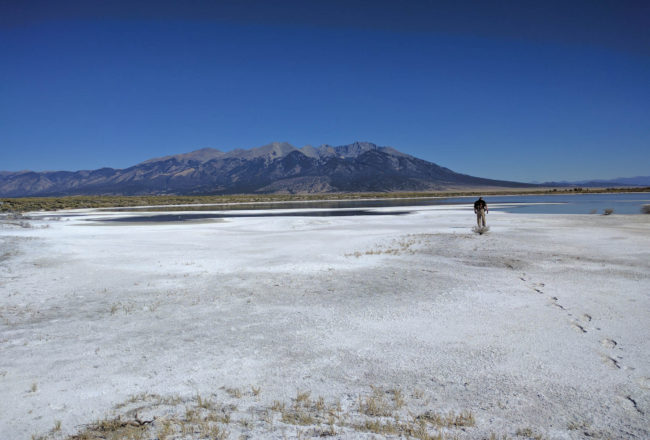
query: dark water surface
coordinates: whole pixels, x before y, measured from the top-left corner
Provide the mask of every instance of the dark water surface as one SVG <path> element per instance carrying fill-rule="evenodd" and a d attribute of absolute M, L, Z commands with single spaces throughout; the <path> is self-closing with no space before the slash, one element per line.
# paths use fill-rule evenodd
<path fill-rule="evenodd" d="M 101 221 L 110 222 L 135 223 L 150 223 L 173 222 L 199 220 L 233 218 L 270 217 L 326 217 L 349 216 L 370 216 L 393 215 L 402 215 L 410 213 L 409 211 L 399 211 L 387 212 L 363 210 L 329 210 L 325 211 L 284 212 L 236 213 L 207 213 L 187 214 L 183 213 L 179 214 L 162 214 L 124 217 L 107 219 Z"/>
<path fill-rule="evenodd" d="M 394 211 L 390 212 L 374 211 L 368 208 L 435 206 L 447 205 L 454 206 L 465 206 L 470 210 L 476 197 L 454 197 L 452 198 L 428 198 L 328 201 L 265 203 L 242 204 L 234 205 L 220 204 L 201 206 L 153 207 L 139 208 L 118 208 L 109 211 L 130 212 L 148 211 L 146 215 L 116 218 L 104 220 L 111 222 L 172 222 L 243 217 L 296 217 L 366 216 L 387 215 L 405 215 L 411 211 Z M 511 213 L 544 214 L 602 214 L 606 210 L 613 210 L 613 214 L 640 214 L 642 206 L 650 203 L 650 193 L 608 193 L 606 194 L 560 194 L 536 195 L 488 196 L 484 198 L 492 211 L 503 211 Z M 187 211 L 222 211 L 218 212 L 188 214 Z M 302 210 L 306 211 L 280 212 L 271 212 L 275 210 L 288 210 L 286 209 Z M 237 213 L 242 210 L 251 211 L 266 210 L 258 213 L 253 212 Z M 321 211 L 307 211 L 307 209 L 321 209 Z M 175 215 L 173 211 L 186 211 Z M 152 212 L 160 212 L 160 214 L 149 214 Z"/>
<path fill-rule="evenodd" d="M 608 209 L 613 209 L 614 214 L 641 214 L 642 205 L 650 204 L 650 193 L 608 193 L 606 194 L 568 194 L 525 196 L 497 196 L 484 198 L 491 204 L 515 204 L 510 206 L 494 206 L 494 210 L 504 211 L 514 213 L 559 214 L 585 214 L 602 213 Z"/>

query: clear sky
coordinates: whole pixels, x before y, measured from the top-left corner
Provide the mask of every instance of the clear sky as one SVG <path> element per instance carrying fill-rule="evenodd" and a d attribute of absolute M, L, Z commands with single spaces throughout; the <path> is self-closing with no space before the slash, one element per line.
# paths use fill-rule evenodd
<path fill-rule="evenodd" d="M 572 180 L 650 175 L 650 1 L 378 1 L 333 0 L 291 1 L 222 1 L 0 0 L 0 170 L 67 170 L 128 167 L 146 159 L 209 147 L 225 150 L 256 147 L 275 141 L 286 141 L 296 146 L 351 143 L 358 140 L 391 147 L 460 172 L 483 177 L 524 181 Z"/>

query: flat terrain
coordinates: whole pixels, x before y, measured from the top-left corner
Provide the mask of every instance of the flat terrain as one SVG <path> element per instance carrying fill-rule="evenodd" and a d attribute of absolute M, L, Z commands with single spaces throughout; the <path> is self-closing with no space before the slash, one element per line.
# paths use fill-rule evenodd
<path fill-rule="evenodd" d="M 215 221 L 155 224 L 111 224 L 89 221 L 119 214 L 89 210 L 31 214 L 29 219 L 0 219 L 0 439 L 63 438 L 78 433 L 105 438 L 299 438 L 329 436 L 336 438 L 410 437 L 425 438 L 650 438 L 650 216 L 488 214 L 489 234 L 473 234 L 474 215 L 469 207 L 414 207 L 411 214 L 383 216 L 234 218 Z"/>

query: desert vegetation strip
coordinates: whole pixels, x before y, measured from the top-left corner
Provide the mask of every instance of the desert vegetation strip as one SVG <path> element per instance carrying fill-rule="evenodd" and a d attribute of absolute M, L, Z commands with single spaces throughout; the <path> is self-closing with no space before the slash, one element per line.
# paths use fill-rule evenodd
<path fill-rule="evenodd" d="M 79 440 L 110 439 L 159 440 L 196 439 L 258 438 L 271 435 L 296 438 L 349 437 L 359 435 L 379 435 L 383 438 L 409 438 L 431 440 L 437 439 L 458 438 L 474 431 L 476 422 L 472 412 L 434 411 L 421 390 L 405 395 L 400 389 L 385 389 L 373 387 L 370 392 L 353 399 L 346 394 L 345 400 L 328 401 L 321 397 L 315 397 L 308 391 L 297 391 L 295 397 L 286 401 L 274 400 L 272 404 L 260 403 L 261 388 L 251 387 L 247 389 L 222 388 L 222 392 L 207 396 L 196 396 L 186 399 L 149 394 L 140 394 L 116 406 L 113 416 L 84 425 L 77 433 L 65 436 L 62 432 L 61 423 L 57 421 L 49 433 L 32 437 L 39 440 L 54 439 Z"/>
<path fill-rule="evenodd" d="M 362 199 L 415 198 L 456 197 L 481 195 L 486 196 L 515 194 L 520 195 L 535 195 L 565 193 L 607 193 L 630 192 L 650 192 L 650 187 L 643 188 L 608 188 L 604 189 L 584 188 L 558 188 L 534 190 L 492 189 L 483 190 L 479 189 L 452 191 L 428 192 L 393 192 L 371 193 L 334 193 L 312 194 L 257 194 L 182 196 L 170 195 L 118 196 L 76 196 L 54 197 L 6 198 L 0 199 L 0 212 L 54 211 L 65 209 L 102 208 L 148 206 L 212 204 L 271 203 L 276 202 L 357 200 Z"/>

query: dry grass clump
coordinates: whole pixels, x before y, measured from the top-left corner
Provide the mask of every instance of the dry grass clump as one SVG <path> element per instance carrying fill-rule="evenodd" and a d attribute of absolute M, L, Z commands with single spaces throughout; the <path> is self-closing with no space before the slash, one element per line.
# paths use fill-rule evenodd
<path fill-rule="evenodd" d="M 242 397 L 242 393 L 240 389 L 238 388 L 226 388 L 226 391 L 230 397 L 233 397 L 238 399 Z"/>
<path fill-rule="evenodd" d="M 428 411 L 416 417 L 416 419 L 426 421 L 426 422 L 438 427 L 445 427 L 449 428 L 456 427 L 468 427 L 475 426 L 475 420 L 473 414 L 470 412 L 462 412 L 458 414 L 455 414 L 451 412 L 445 415 L 439 414 Z"/>
<path fill-rule="evenodd" d="M 536 432 L 531 428 L 529 427 L 525 427 L 527 428 L 521 428 L 516 431 L 516 435 L 519 437 L 524 437 L 528 439 L 537 440 L 543 440 L 544 438 L 542 435 Z"/>
<path fill-rule="evenodd" d="M 198 394 L 189 398 L 169 397 L 145 393 L 134 396 L 116 407 L 119 415 L 94 422 L 86 426 L 77 434 L 68 436 L 66 440 L 116 440 L 120 439 L 141 440 L 166 440 L 248 438 L 278 437 L 318 438 L 336 436 L 342 438 L 363 434 L 407 439 L 438 440 L 458 438 L 472 438 L 476 422 L 471 412 L 439 412 L 426 406 L 421 400 L 411 401 L 404 396 L 411 396 L 399 389 L 384 389 L 372 386 L 371 392 L 354 397 L 345 395 L 345 405 L 341 405 L 341 400 L 329 401 L 322 396 L 312 397 L 310 390 L 297 390 L 295 397 L 286 401 L 276 400 L 271 404 L 260 402 L 255 391 L 261 388 L 251 387 L 251 393 L 235 393 L 240 388 L 227 388 L 223 387 L 220 396 L 213 394 L 206 396 Z M 63 438 L 60 422 L 46 436 L 34 438 L 59 440 Z M 530 434 L 535 438 L 536 433 L 529 429 L 517 431 L 519 436 Z M 234 399 L 244 408 L 240 409 L 232 403 Z"/>
<path fill-rule="evenodd" d="M 178 396 L 164 397 L 154 394 L 143 393 L 132 397 L 125 402 L 116 406 L 117 410 L 137 405 L 134 409 L 129 410 L 115 418 L 108 418 L 87 425 L 80 433 L 68 437 L 67 440 L 94 440 L 98 439 L 115 440 L 127 439 L 132 440 L 175 440 L 185 438 L 194 438 L 225 439 L 229 438 L 230 433 L 226 427 L 231 421 L 232 406 L 218 404 L 210 398 L 204 398 L 200 395 L 186 401 Z M 147 419 L 139 417 L 140 412 L 163 414 L 159 416 L 152 416 Z"/>
<path fill-rule="evenodd" d="M 422 422 L 412 423 L 414 422 L 396 422 L 376 420 L 366 421 L 362 426 L 356 426 L 358 431 L 365 431 L 383 435 L 388 435 L 425 440 L 443 440 L 445 436 L 440 432 L 430 432 L 430 430 L 426 423 Z"/>
<path fill-rule="evenodd" d="M 131 302 L 126 303 L 118 302 L 116 303 L 111 304 L 110 309 L 109 311 L 112 316 L 121 311 L 126 315 L 127 315 L 131 313 L 135 310 L 135 303 Z"/>
<path fill-rule="evenodd" d="M 308 391 L 298 391 L 292 405 L 288 406 L 284 403 L 275 401 L 271 409 L 280 412 L 281 420 L 285 424 L 306 426 L 311 425 L 324 423 L 327 419 L 328 412 L 323 398 L 319 397 L 315 402 L 310 397 L 311 393 Z"/>
<path fill-rule="evenodd" d="M 376 417 L 388 417 L 393 415 L 394 406 L 389 403 L 384 392 L 377 388 L 373 388 L 373 394 L 364 398 L 360 397 L 359 406 L 359 412 L 366 415 Z"/>
<path fill-rule="evenodd" d="M 85 430 L 78 434 L 68 437 L 69 440 L 94 440 L 98 439 L 115 440 L 141 440 L 146 438 L 145 435 L 148 430 L 148 425 L 153 421 L 142 421 L 138 419 L 128 420 L 122 420 L 119 418 L 112 419 L 100 420 L 88 426 Z"/>
<path fill-rule="evenodd" d="M 590 427 L 589 423 L 585 421 L 577 421 L 573 420 L 575 421 L 570 421 L 567 425 L 567 429 L 571 431 L 577 431 L 575 430 L 583 431 L 587 431 Z"/>
<path fill-rule="evenodd" d="M 398 239 L 393 240 L 387 245 L 378 245 L 373 249 L 367 250 L 363 252 L 359 251 L 345 254 L 344 256 L 349 257 L 353 256 L 359 258 L 363 256 L 378 255 L 398 255 L 409 254 L 411 255 L 415 254 L 415 246 L 424 243 L 425 235 L 418 235 L 410 234 Z"/>
<path fill-rule="evenodd" d="M 309 425 L 327 425 L 326 429 L 320 428 L 320 435 L 328 435 L 345 430 L 428 440 L 443 439 L 444 435 L 441 431 L 445 429 L 450 430 L 475 426 L 475 421 L 471 412 L 464 412 L 459 414 L 451 413 L 444 415 L 429 411 L 415 416 L 408 410 L 408 405 L 400 389 L 385 390 L 373 386 L 370 395 L 359 396 L 356 411 L 350 410 L 343 412 L 340 403 L 326 403 L 324 399 L 310 400 L 308 392 L 299 392 L 291 405 L 276 401 L 271 409 L 281 413 L 281 423 L 304 426 Z"/>
<path fill-rule="evenodd" d="M 215 405 L 210 399 L 204 399 L 199 395 L 197 395 L 197 406 L 204 409 L 209 410 L 214 409 Z"/>

